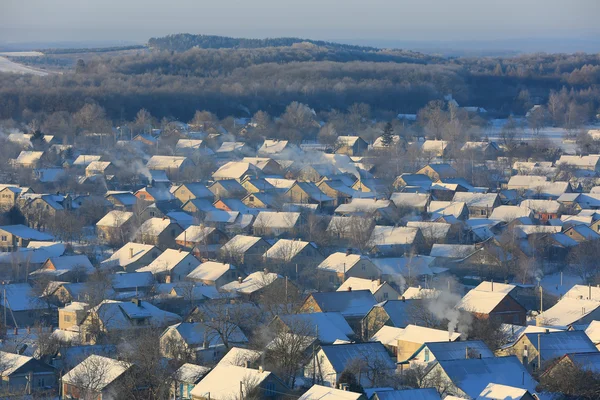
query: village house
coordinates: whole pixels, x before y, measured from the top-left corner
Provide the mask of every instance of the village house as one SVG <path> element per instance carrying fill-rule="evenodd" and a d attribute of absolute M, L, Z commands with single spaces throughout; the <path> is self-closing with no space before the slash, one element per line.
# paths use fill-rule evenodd
<path fill-rule="evenodd" d="M 436 329 L 409 324 L 398 333 L 395 337 L 395 341 L 397 341 L 397 348 L 396 355 L 398 363 L 405 363 L 410 361 L 411 357 L 417 353 L 425 343 L 432 343 L 441 342 L 445 343 L 459 341 L 461 337 L 460 333 L 452 331 L 451 333 L 448 329 Z"/>
<path fill-rule="evenodd" d="M 244 205 L 250 208 L 261 209 L 281 209 L 281 199 L 276 195 L 272 193 L 265 193 L 259 192 L 257 193 L 251 193 L 244 197 L 241 201 Z"/>
<path fill-rule="evenodd" d="M 119 385 L 124 378 L 125 374 L 129 373 L 134 366 L 130 364 L 117 360 L 98 355 L 92 354 L 62 377 L 61 383 L 63 395 L 67 398 L 79 400 L 84 400 L 90 398 L 97 398 L 105 400 L 112 400 L 117 399 L 120 391 Z"/>
<path fill-rule="evenodd" d="M 317 338 L 320 344 L 333 344 L 337 342 L 349 342 L 356 337 L 354 332 L 341 313 L 337 312 L 315 312 L 313 313 L 308 313 L 277 315 L 269 324 L 269 328 L 278 331 L 284 330 L 291 333 L 301 334 L 306 333 L 306 330 L 314 331 Z"/>
<path fill-rule="evenodd" d="M 395 300 L 400 297 L 399 293 L 388 283 L 380 279 L 374 280 L 351 277 L 345 280 L 336 291 L 361 290 L 370 290 L 377 302 L 382 302 L 388 300 Z"/>
<path fill-rule="evenodd" d="M 363 139 L 359 136 L 338 136 L 336 145 L 336 149 L 335 153 L 342 154 L 350 156 L 358 156 L 362 155 L 367 151 L 368 147 L 368 143 Z"/>
<path fill-rule="evenodd" d="M 306 313 L 323 312 L 321 313 L 339 312 L 348 323 L 354 332 L 360 332 L 362 320 L 377 302 L 372 294 L 369 290 L 358 290 L 356 291 L 349 290 L 338 292 L 316 292 L 309 295 L 300 308 L 299 312 Z"/>
<path fill-rule="evenodd" d="M 263 176 L 264 172 L 254 165 L 250 163 L 246 162 L 234 161 L 230 161 L 222 166 L 216 171 L 211 175 L 215 181 L 232 179 L 241 182 L 248 177 L 252 176 L 255 177 Z"/>
<path fill-rule="evenodd" d="M 0 357 L 2 360 L 2 365 L 0 373 L 2 380 L 1 389 L 18 397 L 24 398 L 35 393 L 45 391 L 56 386 L 57 382 L 56 375 L 56 371 L 54 367 L 38 359 L 29 356 L 2 351 L 0 351 Z"/>
<path fill-rule="evenodd" d="M 267 193 L 276 194 L 276 188 L 265 179 L 263 178 L 259 178 L 248 176 L 240 182 L 242 186 L 249 194 L 258 193 Z"/>
<path fill-rule="evenodd" d="M 418 175 L 425 175 L 430 178 L 434 182 L 439 182 L 445 179 L 450 178 L 455 178 L 459 176 L 458 172 L 449 164 L 440 163 L 438 164 L 429 164 L 415 173 Z"/>
<path fill-rule="evenodd" d="M 169 177 L 169 178 L 177 180 L 182 176 L 186 169 L 194 167 L 194 164 L 189 158 L 181 156 L 163 156 L 155 155 L 150 158 L 146 164 L 146 167 L 150 170 L 158 170 L 165 171 Z"/>
<path fill-rule="evenodd" d="M 352 400 L 368 400 L 365 394 L 352 392 L 345 389 L 337 389 L 334 387 L 329 387 L 315 384 L 298 399 L 300 400 L 312 400 L 316 399 L 331 400 L 335 399 Z"/>
<path fill-rule="evenodd" d="M 201 364 L 214 363 L 222 358 L 228 350 L 220 335 L 203 322 L 184 322 L 170 326 L 164 331 L 160 337 L 160 347 L 162 355 L 167 358 L 173 359 L 187 352 L 191 352 L 195 358 L 195 362 Z M 237 326 L 227 334 L 228 345 L 242 346 L 248 344 L 248 339 Z"/>
<path fill-rule="evenodd" d="M 207 188 L 213 193 L 215 200 L 222 198 L 242 198 L 246 196 L 248 192 L 244 188 L 237 180 L 231 179 L 225 179 L 216 181 Z"/>
<path fill-rule="evenodd" d="M 178 236 L 176 238 L 176 243 L 181 247 L 188 249 L 193 249 L 193 251 L 196 256 L 205 257 L 215 256 L 222 245 L 226 243 L 229 239 L 226 233 L 214 227 L 211 227 L 199 225 L 191 225 Z"/>
<path fill-rule="evenodd" d="M 424 339 L 424 343 L 407 359 L 412 366 L 426 366 L 431 364 L 438 360 L 444 361 L 465 359 L 470 358 L 488 358 L 496 356 L 483 341 L 479 340 L 457 341 L 439 341 L 435 342 Z"/>
<path fill-rule="evenodd" d="M 396 219 L 396 208 L 393 202 L 389 200 L 366 199 L 354 198 L 348 203 L 339 205 L 334 211 L 336 215 L 347 216 L 362 216 L 372 218 L 378 223 L 393 223 Z"/>
<path fill-rule="evenodd" d="M 422 152 L 427 154 L 433 157 L 443 157 L 446 155 L 448 147 L 448 142 L 443 140 L 426 140 L 422 143 L 420 148 Z"/>
<path fill-rule="evenodd" d="M 86 317 L 89 307 L 88 303 L 73 301 L 58 310 L 58 329 L 65 331 L 72 331 L 72 328 L 76 328 L 73 331 L 78 333 L 77 328 Z"/>
<path fill-rule="evenodd" d="M 115 210 L 111 210 L 101 219 L 96 224 L 96 230 L 99 239 L 105 243 L 112 244 L 123 244 L 134 232 L 134 212 Z"/>
<path fill-rule="evenodd" d="M 144 266 L 149 264 L 161 254 L 161 250 L 154 245 L 129 242 L 116 251 L 106 260 L 102 261 L 100 265 L 102 269 L 121 271 L 132 272 Z"/>
<path fill-rule="evenodd" d="M 5 225 L 0 227 L 0 247 L 5 251 L 12 251 L 18 248 L 27 247 L 31 241 L 50 241 L 54 239 L 52 235 L 38 231 L 23 225 Z"/>
<path fill-rule="evenodd" d="M 404 254 L 417 253 L 424 248 L 425 243 L 425 239 L 419 228 L 415 227 L 404 227 L 382 226 L 378 225 L 374 227 L 369 240 L 370 252 L 377 255 L 400 255 Z"/>
<path fill-rule="evenodd" d="M 272 236 L 276 237 L 285 235 L 292 236 L 297 233 L 302 223 L 300 212 L 286 212 L 264 211 L 260 211 L 253 223 L 253 231 L 256 236 Z"/>
<path fill-rule="evenodd" d="M 17 205 L 17 200 L 19 196 L 23 192 L 23 188 L 19 187 L 15 185 L 0 185 L 0 210 L 5 211 L 9 210 Z"/>
<path fill-rule="evenodd" d="M 244 157 L 241 162 L 250 163 L 255 167 L 259 169 L 266 175 L 282 175 L 283 171 L 280 164 L 276 161 L 270 158 L 266 157 Z"/>
<path fill-rule="evenodd" d="M 89 259 L 86 255 L 64 255 L 62 256 L 49 258 L 42 266 L 39 270 L 33 272 L 29 275 L 34 279 L 41 277 L 46 277 L 54 281 L 71 282 L 76 282 L 85 281 L 88 275 L 94 273 L 95 269 Z"/>
<path fill-rule="evenodd" d="M 349 251 L 345 253 L 340 252 L 333 253 L 317 266 L 317 272 L 322 280 L 331 287 L 337 287 L 343 283 L 348 277 L 354 277 L 367 279 L 371 280 L 379 278 L 380 272 L 373 262 L 366 256 L 357 254 L 353 254 Z"/>
<path fill-rule="evenodd" d="M 226 264 L 214 261 L 207 261 L 202 263 L 189 273 L 185 279 L 188 281 L 197 282 L 215 286 L 217 289 L 226 284 L 231 282 L 239 277 L 245 276 L 242 271 L 233 265 L 229 264 Z"/>
<path fill-rule="evenodd" d="M 240 277 L 220 287 L 220 291 L 229 293 L 235 296 L 241 296 L 246 299 L 255 302 L 266 293 L 272 293 L 273 296 L 286 296 L 294 297 L 298 292 L 295 286 L 285 278 L 280 275 L 268 271 L 268 268 L 263 271 L 259 271 L 251 273 L 244 278 Z"/>
<path fill-rule="evenodd" d="M 561 211 L 561 205 L 558 201 L 552 200 L 525 200 L 520 203 L 520 207 L 526 207 L 530 209 L 533 213 L 534 218 L 542 223 L 545 223 L 549 220 L 559 218 L 559 214 Z"/>
<path fill-rule="evenodd" d="M 336 207 L 350 201 L 354 198 L 374 198 L 374 195 L 370 193 L 365 193 L 355 190 L 350 187 L 353 183 L 347 185 L 342 181 L 338 179 L 333 179 L 329 180 L 323 180 L 317 184 L 318 189 L 328 197 L 333 199 L 332 207 Z"/>
<path fill-rule="evenodd" d="M 182 251 L 181 249 L 177 250 L 168 248 L 148 265 L 137 270 L 137 272 L 151 272 L 157 281 L 168 283 L 181 281 L 200 264 L 197 258 L 190 252 Z"/>
<path fill-rule="evenodd" d="M 263 257 L 264 253 L 272 246 L 269 243 L 260 237 L 241 235 L 237 235 L 222 246 L 219 252 L 220 256 L 224 262 L 229 262 L 235 265 L 245 266 L 251 269 L 258 266 L 262 265 Z"/>
<path fill-rule="evenodd" d="M 178 186 L 173 186 L 171 191 L 174 196 L 183 204 L 190 200 L 197 199 L 206 199 L 210 201 L 214 201 L 214 195 L 204 184 L 200 183 L 186 183 Z"/>
<path fill-rule="evenodd" d="M 88 177 L 96 175 L 113 176 L 117 173 L 118 169 L 113 163 L 106 161 L 93 161 L 88 164 L 85 170 L 85 176 Z"/>
<path fill-rule="evenodd" d="M 425 193 L 415 193 L 397 192 L 391 194 L 390 200 L 394 203 L 399 214 L 402 215 L 406 214 L 421 215 L 425 213 L 430 200 L 430 195 Z"/>
<path fill-rule="evenodd" d="M 281 155 L 285 152 L 290 156 L 295 153 L 298 153 L 300 149 L 295 145 L 286 140 L 266 139 L 258 150 L 257 154 L 262 157 L 269 157 Z"/>
<path fill-rule="evenodd" d="M 488 218 L 496 207 L 500 206 L 501 204 L 499 196 L 495 193 L 478 193 L 460 192 L 455 194 L 452 200 L 454 202 L 464 202 L 469 212 L 469 218 Z"/>
<path fill-rule="evenodd" d="M 1 286 L 2 296 L 3 300 L 0 305 L 0 309 L 3 315 L 7 315 L 7 325 L 13 327 L 31 327 L 43 321 L 49 322 L 51 317 L 51 310 L 49 304 L 36 296 L 33 287 L 28 283 L 9 283 Z"/>
<path fill-rule="evenodd" d="M 27 168 L 32 169 L 41 167 L 42 163 L 43 163 L 44 151 L 33 151 L 25 150 L 21 151 L 17 158 L 12 161 L 13 166 L 17 168 Z"/>
<path fill-rule="evenodd" d="M 144 244 L 151 244 L 161 249 L 171 248 L 176 246 L 175 239 L 177 237 L 183 232 L 183 229 L 176 223 L 167 218 L 151 218 L 144 222 L 140 227 L 136 235 L 137 239 Z"/>
<path fill-rule="evenodd" d="M 383 327 L 386 326 L 397 328 L 405 328 L 410 322 L 411 316 L 419 307 L 423 307 L 422 301 L 419 299 L 408 300 L 404 298 L 399 299 L 387 300 L 374 305 L 365 316 L 361 322 L 361 333 L 362 337 L 367 339 L 371 337 Z"/>
<path fill-rule="evenodd" d="M 400 189 L 404 192 L 418 192 L 416 193 L 427 192 L 431 187 L 433 182 L 429 175 L 423 174 L 417 174 L 403 173 L 395 179 L 392 185 L 395 189 L 399 190 Z"/>
<path fill-rule="evenodd" d="M 469 312 L 475 315 L 479 318 L 489 318 L 504 323 L 522 325 L 526 325 L 526 319 L 527 309 L 515 300 L 510 294 L 503 290 L 493 291 L 487 291 L 472 289 L 462 298 L 456 306 L 457 309 Z"/>
<path fill-rule="evenodd" d="M 174 379 L 175 381 L 170 395 L 174 398 L 185 400 L 191 400 L 191 391 L 194 387 L 203 377 L 207 375 L 210 370 L 210 368 L 190 363 L 186 363 L 180 366 L 174 374 Z"/>
<path fill-rule="evenodd" d="M 105 199 L 112 204 L 115 208 L 128 211 L 132 211 L 137 203 L 138 199 L 133 193 L 130 192 L 110 191 L 106 193 Z"/>
<path fill-rule="evenodd" d="M 263 368 L 254 369 L 233 365 L 217 365 L 191 390 L 192 400 L 226 400 L 234 398 L 240 394 L 240 387 L 245 382 L 252 382 L 254 387 L 260 390 L 261 395 L 271 399 L 286 399 L 289 391 L 288 387 L 272 372 L 263 370 Z"/>
<path fill-rule="evenodd" d="M 141 202 L 145 202 L 145 204 L 152 203 L 163 203 L 174 202 L 176 199 L 174 195 L 166 188 L 162 187 L 145 187 L 133 193 Z"/>

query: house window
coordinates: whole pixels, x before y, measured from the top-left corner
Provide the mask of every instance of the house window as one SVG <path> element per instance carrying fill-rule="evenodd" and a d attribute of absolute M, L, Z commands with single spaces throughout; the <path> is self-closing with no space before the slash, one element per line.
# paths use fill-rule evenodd
<path fill-rule="evenodd" d="M 383 295 L 384 300 L 388 300 L 389 294 L 386 292 L 384 292 Z"/>
<path fill-rule="evenodd" d="M 366 269 L 366 265 L 362 264 L 364 265 L 361 265 L 361 268 L 364 272 Z"/>
<path fill-rule="evenodd" d="M 270 382 L 267 382 L 265 386 L 265 396 L 267 396 L 271 397 L 276 395 L 275 388 L 275 384 Z"/>
<path fill-rule="evenodd" d="M 1 240 L 5 242 L 8 240 L 7 236 L 3 235 L 2 237 L 1 235 Z"/>
<path fill-rule="evenodd" d="M 334 281 L 334 277 L 333 276 L 329 276 L 329 282 L 333 284 Z"/>
<path fill-rule="evenodd" d="M 64 315 L 63 318 L 64 321 L 67 322 L 71 322 L 71 315 Z"/>
<path fill-rule="evenodd" d="M 480 211 L 481 215 L 486 215 L 486 211 L 484 210 L 482 210 Z"/>
<path fill-rule="evenodd" d="M 171 229 L 171 236 L 174 237 L 175 237 L 175 229 Z"/>
<path fill-rule="evenodd" d="M 155 217 L 155 212 L 153 211 L 151 211 L 150 214 L 151 217 Z"/>
<path fill-rule="evenodd" d="M 430 358 L 430 353 L 429 349 L 426 348 L 424 351 L 424 360 L 425 362 L 429 362 Z"/>
<path fill-rule="evenodd" d="M 254 202 L 254 196 L 249 196 L 249 202 Z"/>
<path fill-rule="evenodd" d="M 39 378 L 38 381 L 38 387 L 44 387 L 45 385 L 45 379 L 43 378 Z"/>

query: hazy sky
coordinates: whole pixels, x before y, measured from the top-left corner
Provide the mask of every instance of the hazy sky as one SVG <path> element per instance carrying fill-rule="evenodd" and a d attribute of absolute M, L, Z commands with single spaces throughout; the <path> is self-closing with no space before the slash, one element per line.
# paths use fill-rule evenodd
<path fill-rule="evenodd" d="M 0 42 L 45 41 L 92 41 L 119 40 L 145 42 L 149 37 L 182 32 L 252 37 L 294 36 L 330 40 L 375 39 L 402 40 L 478 40 L 521 38 L 600 37 L 600 0 L 301 0 L 28 0 L 0 0 Z"/>

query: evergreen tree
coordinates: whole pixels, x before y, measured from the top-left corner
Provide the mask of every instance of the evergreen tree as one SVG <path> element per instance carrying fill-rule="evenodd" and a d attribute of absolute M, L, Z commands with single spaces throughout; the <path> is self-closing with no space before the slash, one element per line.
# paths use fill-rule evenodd
<path fill-rule="evenodd" d="M 385 147 L 390 147 L 393 143 L 393 127 L 390 121 L 385 125 L 381 139 L 382 137 L 382 145 Z"/>

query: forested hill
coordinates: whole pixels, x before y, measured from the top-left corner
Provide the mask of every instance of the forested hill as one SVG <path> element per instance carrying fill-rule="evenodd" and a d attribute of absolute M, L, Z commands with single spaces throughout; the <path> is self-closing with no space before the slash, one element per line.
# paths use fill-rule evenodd
<path fill-rule="evenodd" d="M 236 38 L 212 35 L 197 35 L 184 33 L 173 34 L 162 37 L 149 39 L 148 45 L 153 48 L 162 50 L 185 51 L 195 47 L 209 49 L 236 48 L 253 48 L 276 47 L 285 47 L 300 43 L 310 43 L 320 47 L 325 47 L 333 49 L 360 51 L 375 51 L 375 48 L 335 43 L 331 42 L 297 38 L 268 38 L 262 39 L 240 38 Z"/>

